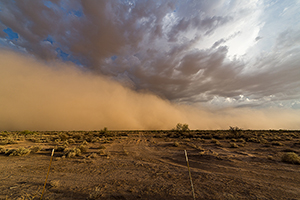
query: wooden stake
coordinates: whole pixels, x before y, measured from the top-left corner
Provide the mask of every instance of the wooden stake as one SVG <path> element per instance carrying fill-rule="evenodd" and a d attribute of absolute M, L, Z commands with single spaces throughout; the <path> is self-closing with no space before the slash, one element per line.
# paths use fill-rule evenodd
<path fill-rule="evenodd" d="M 190 170 L 188 158 L 187 151 L 185 150 L 184 149 L 187 164 L 189 175 L 190 180 L 192 189 L 193 199 L 195 200 L 195 196 L 193 184 Z"/>
<path fill-rule="evenodd" d="M 53 156 L 54 154 L 54 150 L 53 148 L 50 160 L 50 162 L 47 174 L 43 189 L 42 194 L 40 200 L 42 200 L 42 199 L 46 185 L 50 170 Z"/>

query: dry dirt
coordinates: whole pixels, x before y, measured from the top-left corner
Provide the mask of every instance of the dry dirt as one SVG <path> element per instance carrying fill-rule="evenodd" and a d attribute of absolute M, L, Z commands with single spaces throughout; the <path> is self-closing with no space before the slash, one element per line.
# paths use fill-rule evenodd
<path fill-rule="evenodd" d="M 187 150 L 196 199 L 261 199 L 300 199 L 300 165 L 281 162 L 281 156 L 287 152 L 294 152 L 299 155 L 299 140 L 300 132 L 268 131 L 252 131 L 248 135 L 247 131 L 238 134 L 227 131 L 194 131 L 190 133 L 174 133 L 170 131 L 159 131 L 110 132 L 106 135 L 101 132 L 40 132 L 33 134 L 25 134 L 21 132 L 1 134 L 2 141 L 9 137 L 15 140 L 18 144 L 6 144 L 2 142 L 2 149 L 15 149 L 20 147 L 29 148 L 35 146 L 42 147 L 40 151 L 24 156 L 9 156 L 0 153 L 0 199 L 39 199 L 41 195 L 48 169 L 52 149 L 56 147 L 43 199 L 58 199 L 62 200 L 81 199 L 122 199 L 126 200 L 145 199 L 193 199 L 184 150 Z M 91 142 L 86 143 L 86 151 L 77 156 L 69 158 L 63 151 L 59 150 L 59 146 L 77 147 L 86 139 Z M 41 138 L 35 141 L 31 138 Z M 67 143 L 68 140 L 75 143 Z M 85 136 L 79 138 L 80 134 Z"/>

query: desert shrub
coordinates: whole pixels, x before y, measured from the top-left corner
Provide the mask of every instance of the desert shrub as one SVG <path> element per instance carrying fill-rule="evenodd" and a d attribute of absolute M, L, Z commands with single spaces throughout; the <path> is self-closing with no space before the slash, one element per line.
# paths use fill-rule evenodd
<path fill-rule="evenodd" d="M 242 129 L 238 127 L 231 127 L 230 125 L 230 130 L 229 128 L 230 134 L 226 137 L 229 138 L 236 138 L 236 139 L 238 138 L 245 137 Z"/>
<path fill-rule="evenodd" d="M 80 156 L 81 154 L 81 150 L 78 148 L 66 148 L 64 151 L 65 156 L 69 158 L 75 157 L 76 156 Z"/>
<path fill-rule="evenodd" d="M 25 156 L 29 154 L 31 152 L 30 149 L 27 149 L 23 147 L 21 147 L 17 149 L 13 149 L 6 151 L 6 152 L 5 154 L 9 156 Z"/>
<path fill-rule="evenodd" d="M 4 154 L 6 151 L 7 150 L 3 147 L 0 147 L 0 154 Z"/>
<path fill-rule="evenodd" d="M 98 137 L 93 137 L 91 141 L 93 143 L 100 142 L 102 140 Z"/>
<path fill-rule="evenodd" d="M 176 126 L 175 130 L 181 132 L 185 132 L 190 131 L 189 126 L 188 128 L 188 124 L 184 124 L 178 123 Z"/>
<path fill-rule="evenodd" d="M 277 141 L 273 141 L 271 144 L 275 146 L 283 146 L 283 144 L 281 142 Z"/>
<path fill-rule="evenodd" d="M 68 139 L 68 143 L 73 144 L 71 143 L 75 143 L 75 140 L 71 138 L 72 139 Z"/>
<path fill-rule="evenodd" d="M 4 138 L 6 139 L 1 139 L 0 141 L 0 145 L 13 144 L 17 144 L 17 142 L 12 138 Z"/>
<path fill-rule="evenodd" d="M 58 135 L 60 136 L 58 137 L 62 140 L 60 141 L 64 141 L 68 139 L 69 137 L 66 133 L 62 133 Z"/>
<path fill-rule="evenodd" d="M 234 132 L 233 133 L 235 132 L 242 131 L 242 129 L 236 126 L 234 127 L 230 126 L 230 129 L 229 127 L 230 132 Z"/>
<path fill-rule="evenodd" d="M 57 144 L 59 144 L 61 141 L 61 139 L 56 139 L 53 141 Z"/>
<path fill-rule="evenodd" d="M 218 140 L 213 138 L 211 141 L 211 143 L 214 143 L 218 146 L 222 146 L 222 145 Z"/>
<path fill-rule="evenodd" d="M 239 146 L 235 143 L 230 143 L 230 147 L 233 148 L 238 148 Z"/>
<path fill-rule="evenodd" d="M 82 144 L 77 148 L 80 149 L 81 152 L 83 153 L 87 152 L 88 148 L 86 145 Z"/>
<path fill-rule="evenodd" d="M 175 142 L 174 141 L 173 146 L 178 147 L 181 145 L 177 142 Z"/>
<path fill-rule="evenodd" d="M 172 138 L 178 138 L 182 135 L 177 132 L 172 132 L 168 134 L 167 137 Z"/>
<path fill-rule="evenodd" d="M 226 135 L 222 133 L 218 134 L 214 134 L 213 137 L 213 138 L 218 139 L 222 139 L 226 138 Z"/>
<path fill-rule="evenodd" d="M 55 141 L 57 139 L 61 139 L 57 136 L 55 135 L 51 135 L 53 136 L 50 136 L 50 139 L 51 141 Z"/>
<path fill-rule="evenodd" d="M 106 131 L 103 135 L 106 137 L 114 137 L 115 135 L 115 133 L 110 131 Z"/>
<path fill-rule="evenodd" d="M 265 144 L 269 142 L 265 139 L 261 137 L 259 137 L 259 142 Z"/>
<path fill-rule="evenodd" d="M 200 136 L 204 139 L 211 139 L 213 136 L 210 134 L 207 134 Z"/>
<path fill-rule="evenodd" d="M 97 153 L 92 153 L 87 157 L 90 158 L 97 158 L 98 157 Z"/>
<path fill-rule="evenodd" d="M 83 135 L 79 133 L 77 133 L 73 135 L 73 138 L 78 140 L 82 140 L 83 139 Z"/>
<path fill-rule="evenodd" d="M 61 144 L 64 146 L 69 146 L 69 142 L 67 141 L 65 141 Z"/>
<path fill-rule="evenodd" d="M 98 149 L 105 149 L 107 148 L 103 145 L 100 145 L 99 144 Z"/>
<path fill-rule="evenodd" d="M 40 146 L 34 146 L 30 148 L 30 150 L 32 153 L 36 153 L 42 149 Z"/>
<path fill-rule="evenodd" d="M 90 200 L 99 199 L 99 198 L 101 195 L 102 194 L 101 189 L 100 187 L 96 187 L 89 195 L 90 196 L 86 199 Z"/>
<path fill-rule="evenodd" d="M 246 142 L 243 138 L 239 138 L 237 141 L 237 142 L 246 143 Z"/>
<path fill-rule="evenodd" d="M 116 135 L 120 136 L 127 136 L 129 135 L 125 132 L 121 132 Z"/>
<path fill-rule="evenodd" d="M 37 134 L 35 132 L 27 130 L 25 130 L 21 132 L 21 134 L 26 135 L 30 135 Z"/>
<path fill-rule="evenodd" d="M 26 139 L 28 140 L 35 143 L 41 143 L 42 142 L 40 138 L 30 138 Z"/>
<path fill-rule="evenodd" d="M 197 138 L 198 141 L 202 143 L 205 143 L 205 139 L 201 138 Z"/>
<path fill-rule="evenodd" d="M 88 145 L 89 144 L 85 139 L 82 143 L 82 145 Z"/>
<path fill-rule="evenodd" d="M 8 137 L 6 136 L 10 135 L 10 133 L 6 131 L 4 131 L 0 133 L 0 136 L 4 137 Z"/>
<path fill-rule="evenodd" d="M 247 138 L 247 142 L 262 143 L 267 143 L 268 141 L 261 137 L 257 138 L 251 137 L 252 138 Z"/>
<path fill-rule="evenodd" d="M 282 161 L 287 163 L 296 164 L 300 164 L 300 158 L 296 153 L 292 152 L 288 152 L 284 154 L 283 155 L 281 158 Z"/>
<path fill-rule="evenodd" d="M 212 137 L 211 143 L 215 143 L 219 140 L 213 138 Z"/>
<path fill-rule="evenodd" d="M 64 152 L 67 147 L 68 146 L 64 146 L 60 145 L 61 146 L 56 146 L 55 149 L 56 152 Z"/>
<path fill-rule="evenodd" d="M 50 186 L 53 187 L 59 187 L 61 185 L 59 180 L 53 180 L 49 182 Z"/>

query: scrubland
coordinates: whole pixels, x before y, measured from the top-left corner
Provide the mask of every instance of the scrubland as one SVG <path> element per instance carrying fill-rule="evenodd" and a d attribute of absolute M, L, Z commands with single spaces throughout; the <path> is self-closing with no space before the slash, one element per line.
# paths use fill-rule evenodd
<path fill-rule="evenodd" d="M 170 199 L 193 199 L 184 152 L 187 149 L 192 177 L 195 190 L 196 199 L 299 199 L 300 193 L 300 156 L 300 131 L 288 130 L 242 130 L 236 127 L 231 127 L 227 130 L 190 130 L 184 126 L 178 126 L 173 130 L 135 131 L 112 131 L 105 129 L 97 131 L 1 131 L 0 136 L 0 199 L 40 199 L 49 165 L 51 152 L 54 148 L 54 155 L 43 199 Z"/>

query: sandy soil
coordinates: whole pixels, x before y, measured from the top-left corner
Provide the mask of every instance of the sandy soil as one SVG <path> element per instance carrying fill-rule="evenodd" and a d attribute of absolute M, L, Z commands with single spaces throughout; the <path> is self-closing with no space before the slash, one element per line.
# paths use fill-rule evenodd
<path fill-rule="evenodd" d="M 168 132 L 153 132 L 139 131 L 119 134 L 115 133 L 109 137 L 96 132 L 92 133 L 82 133 L 98 139 L 87 143 L 86 151 L 77 156 L 69 158 L 64 152 L 58 149 L 59 144 L 70 147 L 78 147 L 85 138 L 80 138 L 74 143 L 66 143 L 75 133 L 63 133 L 65 137 L 61 137 L 55 141 L 50 140 L 46 142 L 42 140 L 33 142 L 32 138 L 38 137 L 42 139 L 60 136 L 61 133 L 45 133 L 41 132 L 37 135 L 29 136 L 19 140 L 15 134 L 16 144 L 5 144 L 0 146 L 5 149 L 10 149 L 22 147 L 27 148 L 38 145 L 43 149 L 25 156 L 6 156 L 3 152 L 0 156 L 0 199 L 39 199 L 41 195 L 49 165 L 52 148 L 56 148 L 46 188 L 43 199 L 59 199 L 63 200 L 76 199 L 124 199 L 128 200 L 141 199 L 193 199 L 186 160 L 183 152 L 187 149 L 196 198 L 197 199 L 300 199 L 300 165 L 285 163 L 281 161 L 281 156 L 286 152 L 295 152 L 299 154 L 299 132 L 277 133 L 276 138 L 270 139 L 273 133 L 263 136 L 267 140 L 253 142 L 248 138 L 213 138 L 217 134 L 206 132 L 179 135 L 173 135 Z M 259 133 L 255 136 L 262 138 Z"/>

